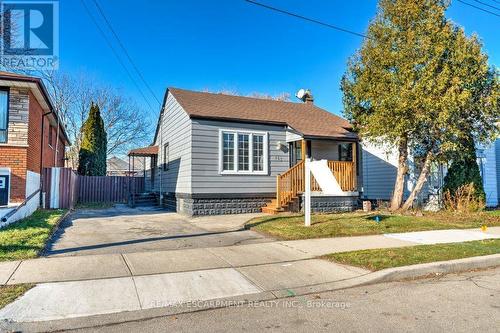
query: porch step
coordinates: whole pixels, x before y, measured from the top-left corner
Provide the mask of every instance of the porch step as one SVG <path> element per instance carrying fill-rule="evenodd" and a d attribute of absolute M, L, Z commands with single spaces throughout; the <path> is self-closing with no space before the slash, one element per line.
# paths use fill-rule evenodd
<path fill-rule="evenodd" d="M 159 202 L 159 197 L 157 193 L 149 192 L 147 193 L 137 193 L 131 194 L 130 198 L 129 199 L 129 206 L 138 206 L 142 207 L 149 206 L 158 206 Z"/>
<path fill-rule="evenodd" d="M 273 206 L 265 206 L 261 208 L 261 210 L 263 213 L 275 215 L 279 213 L 284 211 L 283 207 L 278 209 L 275 205 Z"/>
<path fill-rule="evenodd" d="M 261 212 L 274 215 L 282 212 L 297 211 L 299 210 L 298 203 L 299 198 L 298 197 L 294 197 L 285 205 L 279 208 L 277 206 L 277 201 L 276 199 L 272 199 L 270 203 L 269 203 L 265 206 L 261 208 Z"/>

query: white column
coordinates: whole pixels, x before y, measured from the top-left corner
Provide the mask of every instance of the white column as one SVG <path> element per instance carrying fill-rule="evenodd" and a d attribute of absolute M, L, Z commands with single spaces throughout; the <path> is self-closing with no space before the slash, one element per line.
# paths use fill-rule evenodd
<path fill-rule="evenodd" d="M 305 219 L 305 226 L 310 226 L 311 224 L 311 181 L 310 162 L 309 158 L 305 158 L 305 201 L 304 205 Z"/>
<path fill-rule="evenodd" d="M 56 167 L 52 167 L 54 168 L 51 168 L 51 176 L 50 197 L 50 207 L 48 208 L 55 209 L 59 208 L 59 195 L 60 173 L 60 168 Z"/>

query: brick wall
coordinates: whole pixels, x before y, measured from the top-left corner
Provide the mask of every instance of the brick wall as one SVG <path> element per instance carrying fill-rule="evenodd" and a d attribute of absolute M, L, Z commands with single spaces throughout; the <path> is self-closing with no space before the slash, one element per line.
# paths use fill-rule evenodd
<path fill-rule="evenodd" d="M 10 202 L 20 202 L 24 201 L 25 197 L 26 183 L 26 156 L 27 156 L 26 152 L 27 148 L 25 147 L 12 147 L 2 146 L 0 149 L 0 167 L 8 167 L 11 169 L 10 182 Z"/>
<path fill-rule="evenodd" d="M 58 162 L 54 164 L 56 135 L 56 127 L 50 127 L 48 116 L 44 118 L 44 144 L 43 151 L 41 151 L 41 143 L 42 133 L 41 122 L 44 111 L 34 96 L 30 91 L 16 88 L 10 88 L 9 95 L 9 109 L 8 140 L 7 144 L 0 145 L 0 167 L 7 167 L 11 169 L 10 182 L 10 202 L 20 202 L 24 201 L 26 193 L 26 179 L 27 169 L 40 174 L 40 158 L 42 155 L 42 167 L 60 166 L 64 166 L 64 145 L 60 139 L 58 149 Z M 53 142 L 52 146 L 48 143 L 49 134 L 49 130 L 53 130 Z"/>
<path fill-rule="evenodd" d="M 40 174 L 40 156 L 42 132 L 41 122 L 44 111 L 39 104 L 34 95 L 33 96 L 30 91 L 29 97 L 30 101 L 29 106 L 29 118 L 28 153 L 27 160 L 28 158 L 27 169 Z M 64 166 L 64 145 L 61 139 L 59 141 L 58 148 L 57 163 L 54 163 L 55 157 L 56 134 L 57 128 L 51 127 L 48 116 L 44 117 L 43 133 L 44 141 L 42 161 L 43 167 L 60 166 L 60 167 Z M 49 131 L 52 131 L 52 143 L 49 143 Z"/>
<path fill-rule="evenodd" d="M 29 99 L 29 93 L 27 89 L 9 88 L 9 107 L 8 140 L 7 144 L 0 146 L 0 167 L 7 167 L 11 169 L 10 182 L 10 202 L 21 202 L 25 200 L 26 180 L 26 155 L 28 140 L 28 129 L 29 113 L 28 109 Z"/>

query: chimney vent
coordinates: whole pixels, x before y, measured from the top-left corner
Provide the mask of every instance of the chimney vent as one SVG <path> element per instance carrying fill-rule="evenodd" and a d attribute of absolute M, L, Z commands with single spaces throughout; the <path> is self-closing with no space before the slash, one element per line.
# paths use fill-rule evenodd
<path fill-rule="evenodd" d="M 306 104 L 313 104 L 314 100 L 313 96 L 310 90 L 308 89 L 301 89 L 296 93 L 296 97 Z"/>

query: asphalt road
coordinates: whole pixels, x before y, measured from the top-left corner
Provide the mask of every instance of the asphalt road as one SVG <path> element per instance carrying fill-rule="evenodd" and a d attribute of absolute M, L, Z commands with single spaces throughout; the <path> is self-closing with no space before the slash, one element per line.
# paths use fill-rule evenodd
<path fill-rule="evenodd" d="M 381 284 L 299 297 L 288 298 L 275 301 L 184 314 L 82 330 L 77 332 L 204 332 L 211 331 L 218 332 L 237 331 L 260 332 L 310 332 L 314 331 L 369 332 L 500 332 L 500 267 L 490 270 L 464 273 L 403 282 Z"/>

